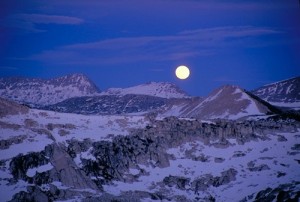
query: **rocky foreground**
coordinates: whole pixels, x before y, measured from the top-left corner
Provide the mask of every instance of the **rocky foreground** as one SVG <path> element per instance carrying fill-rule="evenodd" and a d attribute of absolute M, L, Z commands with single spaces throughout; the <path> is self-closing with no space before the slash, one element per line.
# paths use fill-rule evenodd
<path fill-rule="evenodd" d="M 300 192 L 300 143 L 299 122 L 288 119 L 281 119 L 277 120 L 270 118 L 259 120 L 231 121 L 217 120 L 210 122 L 204 122 L 199 120 L 170 117 L 161 120 L 130 117 L 92 117 L 80 115 L 62 114 L 51 112 L 32 110 L 29 114 L 17 115 L 11 115 L 1 120 L 0 163 L 0 172 L 1 194 L 7 201 L 64 201 L 68 200 L 97 201 L 246 201 L 299 200 Z M 110 131 L 105 132 L 105 127 L 116 128 Z M 103 120 L 113 119 L 103 124 Z M 134 121 L 140 125 L 132 125 Z M 115 123 L 119 123 L 118 127 L 114 126 Z"/>

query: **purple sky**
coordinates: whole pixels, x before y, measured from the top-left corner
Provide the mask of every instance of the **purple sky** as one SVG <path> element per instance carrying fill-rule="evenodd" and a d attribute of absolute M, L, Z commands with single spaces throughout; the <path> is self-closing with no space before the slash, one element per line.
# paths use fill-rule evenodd
<path fill-rule="evenodd" d="M 110 87 L 127 87 L 151 81 L 166 81 L 173 82 L 192 95 L 206 95 L 215 88 L 227 84 L 234 84 L 250 90 L 271 82 L 300 75 L 300 6 L 298 0 L 242 0 L 140 0 L 112 0 L 108 1 L 100 0 L 41 0 L 37 1 L 3 0 L 0 3 L 0 72 L 1 76 L 17 76 L 51 78 L 73 73 L 83 73 L 92 79 L 102 91 Z M 175 68 L 180 65 L 188 65 L 191 70 L 191 77 L 187 80 L 182 81 L 177 79 L 174 74 Z"/>

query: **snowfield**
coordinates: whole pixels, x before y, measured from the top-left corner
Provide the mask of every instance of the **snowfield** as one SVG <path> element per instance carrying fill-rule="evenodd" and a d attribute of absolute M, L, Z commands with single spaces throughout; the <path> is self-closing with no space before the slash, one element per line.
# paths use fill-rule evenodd
<path fill-rule="evenodd" d="M 188 200 L 193 201 L 197 200 L 204 201 L 212 197 L 217 201 L 235 201 L 245 199 L 251 201 L 254 194 L 267 188 L 275 188 L 281 185 L 300 181 L 299 163 L 300 159 L 299 145 L 300 141 L 300 130 L 288 133 L 268 133 L 264 138 L 239 144 L 235 139 L 228 139 L 230 146 L 222 147 L 216 146 L 218 141 L 205 144 L 201 141 L 193 140 L 183 143 L 177 147 L 169 148 L 166 153 L 171 156 L 170 165 L 162 168 L 155 165 L 150 159 L 147 164 L 138 164 L 134 167 L 130 167 L 123 177 L 129 181 L 114 180 L 102 184 L 104 193 L 122 197 L 123 193 L 134 191 L 142 191 L 152 193 L 163 193 L 165 197 L 183 196 Z M 11 184 L 13 177 L 9 170 L 11 159 L 17 156 L 43 151 L 47 145 L 54 143 L 68 145 L 70 140 L 83 141 L 88 139 L 94 142 L 104 141 L 111 142 L 116 135 L 129 136 L 132 130 L 143 129 L 151 122 L 144 116 L 119 116 L 115 115 L 107 116 L 92 116 L 62 113 L 31 109 L 28 114 L 12 115 L 0 118 L 0 139 L 1 143 L 0 158 L 0 190 L 1 200 L 6 201 L 11 200 L 13 195 L 22 191 L 28 192 L 27 187 L 34 184 L 20 180 Z M 208 185 L 205 189 L 198 191 L 193 190 L 193 182 L 209 176 L 213 179 L 219 179 L 228 171 L 233 172 L 226 183 L 214 186 Z M 49 190 L 52 185 L 61 190 L 69 190 L 92 194 L 96 196 L 103 196 L 99 190 L 87 189 L 76 189 L 65 185 L 58 181 L 39 186 L 41 190 Z M 78 169 L 83 169 L 83 161 L 88 160 L 95 162 L 99 160 L 94 156 L 92 146 L 85 151 L 77 154 L 73 160 Z M 55 165 L 50 162 L 27 170 L 26 175 L 30 177 L 55 169 Z M 189 181 L 183 187 L 173 184 L 165 184 L 166 180 L 173 176 Z M 85 197 L 77 195 L 66 200 L 56 200 L 60 201 L 79 201 Z M 100 176 L 91 176 L 92 180 L 105 179 Z M 182 118 L 181 121 L 190 122 L 196 119 Z M 215 125 L 214 121 L 203 121 L 203 123 Z M 141 201 L 152 201 L 151 198 L 141 198 Z M 299 182 L 294 189 L 300 190 Z"/>

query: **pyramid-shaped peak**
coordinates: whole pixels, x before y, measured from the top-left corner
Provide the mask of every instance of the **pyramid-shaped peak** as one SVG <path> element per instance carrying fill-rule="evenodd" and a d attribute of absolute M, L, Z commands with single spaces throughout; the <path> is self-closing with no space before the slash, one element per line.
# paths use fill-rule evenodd
<path fill-rule="evenodd" d="M 70 86 L 68 85 L 76 86 L 80 89 L 85 89 L 85 91 L 89 91 L 91 93 L 95 93 L 99 92 L 99 90 L 96 86 L 86 75 L 79 73 L 73 73 L 75 74 L 71 74 L 64 76 L 48 80 L 49 83 L 55 83 L 56 85 L 65 86 Z"/>
<path fill-rule="evenodd" d="M 225 96 L 225 95 L 227 96 L 241 93 L 245 93 L 245 90 L 244 90 L 238 86 L 234 85 L 226 85 L 222 86 L 216 89 L 210 93 L 208 97 L 215 97 L 220 95 Z"/>

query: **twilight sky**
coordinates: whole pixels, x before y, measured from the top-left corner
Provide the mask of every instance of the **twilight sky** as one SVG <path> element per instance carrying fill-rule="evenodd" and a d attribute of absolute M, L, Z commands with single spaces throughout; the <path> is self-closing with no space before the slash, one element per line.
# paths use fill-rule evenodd
<path fill-rule="evenodd" d="M 51 78 L 73 73 L 84 73 L 102 90 L 112 87 L 127 87 L 151 81 L 167 81 L 175 83 L 191 95 L 206 95 L 215 88 L 227 84 L 234 84 L 250 90 L 268 83 L 300 75 L 300 7 L 299 0 L 147 0 L 25 0 L 0 0 L 0 77 L 17 76 Z M 184 81 L 176 79 L 174 72 L 178 65 L 187 65 L 191 70 L 191 77 Z"/>

